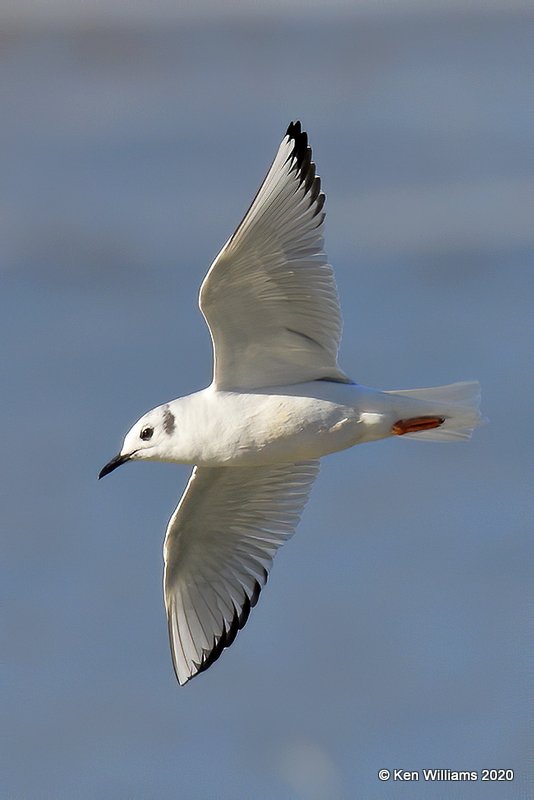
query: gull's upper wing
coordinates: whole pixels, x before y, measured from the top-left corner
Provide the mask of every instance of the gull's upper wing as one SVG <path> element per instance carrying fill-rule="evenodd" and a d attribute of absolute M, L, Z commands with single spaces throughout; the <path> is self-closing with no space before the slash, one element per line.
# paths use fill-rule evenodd
<path fill-rule="evenodd" d="M 292 384 L 318 379 L 348 381 L 336 362 L 341 330 L 341 318 L 334 276 L 323 249 L 324 195 L 321 191 L 306 133 L 301 132 L 300 122 L 290 125 L 269 171 L 241 224 L 214 261 L 201 286 L 199 304 L 210 329 L 214 351 L 214 383 L 218 389 L 237 390 Z"/>
<path fill-rule="evenodd" d="M 243 627 L 267 580 L 268 572 L 277 550 L 293 533 L 319 468 L 318 460 L 298 463 L 252 468 L 229 467 L 217 468 L 195 467 L 183 496 L 168 525 L 164 547 L 164 591 L 173 664 L 178 680 L 182 685 L 199 672 L 208 668 L 233 641 L 239 629 Z"/>

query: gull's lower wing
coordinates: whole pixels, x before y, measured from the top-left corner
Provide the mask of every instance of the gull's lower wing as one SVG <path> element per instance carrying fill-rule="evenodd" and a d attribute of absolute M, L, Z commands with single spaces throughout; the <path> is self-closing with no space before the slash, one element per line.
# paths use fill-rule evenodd
<path fill-rule="evenodd" d="M 239 629 L 243 627 L 265 583 L 276 551 L 293 534 L 319 468 L 318 460 L 298 463 L 252 468 L 229 467 L 194 468 L 183 496 L 168 525 L 164 547 L 164 593 L 173 663 L 178 680 L 182 685 L 199 672 L 208 668 L 233 641 Z"/>
<path fill-rule="evenodd" d="M 334 276 L 323 249 L 324 197 L 306 135 L 298 122 L 291 123 L 268 173 L 242 222 L 214 261 L 201 286 L 199 303 L 210 330 L 214 351 L 214 383 L 218 389 L 239 390 L 298 383 L 316 379 L 349 381 L 336 364 L 341 331 L 341 318 Z"/>

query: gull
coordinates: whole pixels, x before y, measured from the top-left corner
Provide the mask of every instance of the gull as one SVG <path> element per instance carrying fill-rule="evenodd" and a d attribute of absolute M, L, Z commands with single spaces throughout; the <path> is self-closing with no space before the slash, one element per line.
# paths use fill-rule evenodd
<path fill-rule="evenodd" d="M 169 522 L 164 541 L 164 595 L 173 666 L 181 686 L 213 664 L 245 624 L 267 579 L 275 554 L 295 531 L 323 456 L 363 443 L 394 436 L 445 441 L 469 438 L 473 429 L 481 423 L 479 383 L 471 381 L 424 389 L 379 391 L 356 383 L 337 364 L 342 319 L 333 272 L 323 248 L 324 196 L 305 132 L 298 121 L 290 124 L 271 166 L 243 220 L 213 262 L 200 288 L 199 304 L 209 328 L 213 346 L 213 381 L 206 389 L 165 403 L 143 415 L 127 434 L 120 453 L 101 469 L 99 479 L 130 460 L 152 460 L 194 465 L 187 487 Z"/>

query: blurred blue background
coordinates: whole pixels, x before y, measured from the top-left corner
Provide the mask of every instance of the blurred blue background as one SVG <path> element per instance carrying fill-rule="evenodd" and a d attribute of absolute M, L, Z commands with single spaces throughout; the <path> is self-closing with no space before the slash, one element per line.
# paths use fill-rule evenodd
<path fill-rule="evenodd" d="M 531 399 L 528 394 L 533 226 L 528 77 L 534 57 L 528 34 L 532 5 L 510 2 L 305 3 L 224 4 L 51 2 L 5 1 L 0 12 L 2 290 L 0 297 L 3 428 L 2 459 L 2 755 L 0 797 L 15 800 L 187 798 L 193 800 L 343 800 L 347 798 L 529 798 L 527 768 L 530 625 L 527 597 L 532 578 L 528 468 L 532 453 Z M 490 423 L 465 445 L 389 440 L 326 458 L 296 536 L 278 556 L 269 583 L 245 630 L 212 668 L 181 690 L 173 677 L 161 591 L 163 533 L 188 476 L 188 467 L 131 465 L 98 484 L 97 471 L 118 450 L 127 429 L 147 409 L 208 384 L 211 378 L 211 346 L 197 303 L 197 289 L 211 261 L 246 210 L 292 118 L 307 128 L 328 199 L 327 248 L 337 276 L 345 322 L 341 364 L 359 382 L 381 388 L 418 387 L 478 377 Z M 382 768 L 515 769 L 514 784 L 379 783 L 376 771 Z"/>

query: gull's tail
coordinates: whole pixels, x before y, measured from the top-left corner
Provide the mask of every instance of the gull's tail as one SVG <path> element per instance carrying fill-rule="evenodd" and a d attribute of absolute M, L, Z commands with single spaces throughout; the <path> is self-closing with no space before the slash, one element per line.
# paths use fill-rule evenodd
<path fill-rule="evenodd" d="M 414 400 L 414 416 L 418 413 L 422 415 L 419 419 L 428 419 L 432 416 L 439 420 L 439 425 L 423 430 L 411 430 L 402 434 L 410 438 L 440 441 L 470 439 L 473 429 L 487 421 L 481 415 L 479 410 L 480 402 L 480 384 L 476 381 L 456 383 L 444 386 L 418 389 L 390 391 L 386 394 L 397 395 Z"/>

